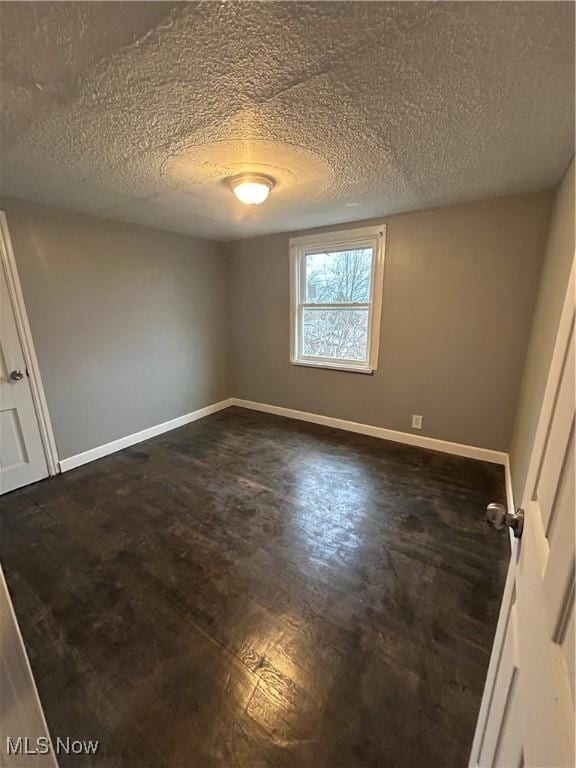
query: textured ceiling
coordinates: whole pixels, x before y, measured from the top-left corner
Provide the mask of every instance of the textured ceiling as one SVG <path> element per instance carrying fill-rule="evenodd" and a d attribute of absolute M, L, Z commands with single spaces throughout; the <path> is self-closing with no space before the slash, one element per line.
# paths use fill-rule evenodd
<path fill-rule="evenodd" d="M 199 3 L 81 2 L 1 3 L 1 115 L 0 192 L 16 197 L 220 240 L 346 221 L 549 187 L 558 182 L 574 151 L 574 4 L 550 2 L 335 2 L 228 2 Z M 260 170 L 274 176 L 278 182 L 267 204 L 252 209 L 239 204 L 222 180 L 243 170 Z"/>

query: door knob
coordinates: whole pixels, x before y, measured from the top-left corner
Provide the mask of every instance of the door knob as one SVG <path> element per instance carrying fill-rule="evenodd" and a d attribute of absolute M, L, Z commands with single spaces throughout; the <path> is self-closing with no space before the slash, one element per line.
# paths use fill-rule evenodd
<path fill-rule="evenodd" d="M 486 513 L 486 520 L 491 526 L 499 530 L 505 526 L 507 511 L 505 505 L 498 503 L 491 503 L 487 506 Z"/>
<path fill-rule="evenodd" d="M 10 372 L 9 377 L 10 380 L 16 382 L 14 381 L 19 381 L 23 379 L 24 375 L 22 371 L 20 370 L 14 370 Z"/>
<path fill-rule="evenodd" d="M 523 531 L 524 521 L 525 514 L 523 508 L 519 508 L 515 513 L 506 513 L 505 523 L 508 527 L 512 529 L 515 538 L 520 539 L 522 535 Z"/>
<path fill-rule="evenodd" d="M 488 523 L 498 530 L 506 526 L 511 528 L 516 538 L 521 538 L 523 530 L 524 520 L 524 510 L 520 508 L 514 513 L 509 513 L 504 505 L 499 503 L 492 503 L 487 506 L 487 513 L 486 518 Z"/>

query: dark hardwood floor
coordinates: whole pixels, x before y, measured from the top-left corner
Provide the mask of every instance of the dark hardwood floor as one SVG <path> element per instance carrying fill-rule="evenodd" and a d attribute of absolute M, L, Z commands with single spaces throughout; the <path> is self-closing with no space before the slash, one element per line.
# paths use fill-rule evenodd
<path fill-rule="evenodd" d="M 0 555 L 53 737 L 100 739 L 97 758 L 60 758 L 61 765 L 136 768 L 463 768 L 467 763 L 509 557 L 507 539 L 484 523 L 485 504 L 505 498 L 502 467 L 233 408 L 55 478 L 7 495 L 0 500 Z"/>

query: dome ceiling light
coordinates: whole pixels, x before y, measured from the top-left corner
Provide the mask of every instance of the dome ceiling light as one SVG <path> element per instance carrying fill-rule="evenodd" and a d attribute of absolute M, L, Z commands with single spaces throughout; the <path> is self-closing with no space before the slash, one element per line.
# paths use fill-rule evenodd
<path fill-rule="evenodd" d="M 227 180 L 228 186 L 240 202 L 247 205 L 257 205 L 265 202 L 275 184 L 275 180 L 268 176 L 261 174 L 243 173 Z"/>

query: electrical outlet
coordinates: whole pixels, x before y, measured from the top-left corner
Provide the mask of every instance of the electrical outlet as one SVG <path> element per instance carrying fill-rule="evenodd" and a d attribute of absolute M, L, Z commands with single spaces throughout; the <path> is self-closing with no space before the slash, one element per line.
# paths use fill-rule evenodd
<path fill-rule="evenodd" d="M 413 429 L 422 429 L 423 418 L 422 415 L 413 414 L 412 417 L 412 424 L 411 424 Z"/>

